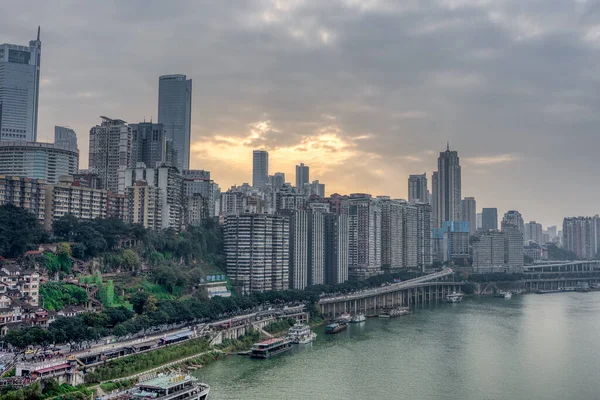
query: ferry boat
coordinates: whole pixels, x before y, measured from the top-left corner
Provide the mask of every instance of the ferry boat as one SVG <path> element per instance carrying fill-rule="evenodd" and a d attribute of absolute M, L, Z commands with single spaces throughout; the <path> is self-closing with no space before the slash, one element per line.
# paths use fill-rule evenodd
<path fill-rule="evenodd" d="M 590 287 L 588 283 L 586 282 L 580 282 L 582 283 L 578 283 L 577 287 L 575 289 L 576 292 L 588 292 L 590 291 Z"/>
<path fill-rule="evenodd" d="M 203 383 L 198 382 L 196 378 L 186 374 L 160 374 L 153 378 L 139 383 L 132 389 L 129 389 L 122 392 L 100 397 L 101 400 L 108 399 L 130 400 L 137 399 L 150 398 L 154 400 L 206 400 L 210 391 L 210 387 Z"/>
<path fill-rule="evenodd" d="M 411 313 L 409 309 L 407 308 L 391 308 L 393 309 L 388 309 L 381 311 L 383 312 L 378 315 L 379 318 L 390 318 L 402 316 L 407 315 Z"/>
<path fill-rule="evenodd" d="M 290 350 L 292 346 L 291 342 L 286 338 L 271 338 L 254 344 L 249 355 L 251 359 L 252 358 L 265 359 L 272 357 Z"/>
<path fill-rule="evenodd" d="M 328 334 L 335 334 L 340 332 L 346 329 L 347 328 L 347 324 L 343 323 L 333 323 L 331 324 L 326 326 L 325 329 L 325 333 Z"/>
<path fill-rule="evenodd" d="M 350 314 L 348 313 L 343 313 L 338 319 L 337 321 L 341 323 L 350 323 L 352 320 L 352 318 Z"/>
<path fill-rule="evenodd" d="M 512 294 L 509 290 L 508 292 L 505 292 L 504 295 L 504 299 L 510 299 L 512 298 Z"/>
<path fill-rule="evenodd" d="M 461 293 L 456 292 L 452 292 L 451 294 L 446 295 L 446 302 L 451 303 L 457 303 L 462 301 L 464 295 Z"/>
<path fill-rule="evenodd" d="M 288 333 L 288 337 L 291 343 L 298 344 L 306 344 L 311 342 L 316 339 L 317 334 L 312 331 L 309 325 L 298 323 L 289 329 Z"/>
<path fill-rule="evenodd" d="M 352 323 L 360 323 L 366 321 L 366 318 L 364 314 L 360 313 L 361 314 L 356 314 L 351 320 Z"/>

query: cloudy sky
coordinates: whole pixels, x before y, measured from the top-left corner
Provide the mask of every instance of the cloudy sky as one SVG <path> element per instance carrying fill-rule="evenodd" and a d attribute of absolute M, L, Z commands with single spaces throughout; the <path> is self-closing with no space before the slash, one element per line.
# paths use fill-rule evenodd
<path fill-rule="evenodd" d="M 311 178 L 326 183 L 327 193 L 368 192 L 406 198 L 408 174 L 434 171 L 438 154 L 447 144 L 460 153 L 464 196 L 475 196 L 479 207 L 498 207 L 500 215 L 508 209 L 519 209 L 527 220 L 559 225 L 564 215 L 592 215 L 600 211 L 598 173 L 600 82 L 600 5 L 597 1 L 543 0 L 343 0 L 85 1 L 47 1 L 3 0 L 0 16 L 0 42 L 26 44 L 35 37 L 37 25 L 42 25 L 42 84 L 40 94 L 39 139 L 50 141 L 55 123 L 71 126 L 78 133 L 82 169 L 87 167 L 88 131 L 104 115 L 134 123 L 157 116 L 158 75 L 183 72 L 193 79 L 192 168 L 208 169 L 222 188 L 251 181 L 251 149 L 267 149 L 270 154 L 270 172 L 286 172 L 286 181 L 294 181 L 294 164 L 302 162 L 311 166 Z"/>

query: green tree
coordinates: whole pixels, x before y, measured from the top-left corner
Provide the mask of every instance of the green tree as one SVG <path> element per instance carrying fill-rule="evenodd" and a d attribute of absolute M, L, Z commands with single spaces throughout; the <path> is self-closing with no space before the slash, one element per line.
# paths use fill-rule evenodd
<path fill-rule="evenodd" d="M 76 233 L 79 227 L 79 220 L 72 214 L 67 214 L 54 220 L 52 226 L 53 232 L 55 236 L 62 238 L 68 241 L 73 241 Z"/>
<path fill-rule="evenodd" d="M 0 206 L 0 256 L 12 258 L 20 256 L 27 251 L 36 248 L 36 245 L 47 239 L 47 235 L 35 215 L 24 209 L 16 207 L 11 204 Z"/>
<path fill-rule="evenodd" d="M 130 249 L 126 249 L 122 252 L 121 256 L 123 260 L 125 268 L 130 271 L 135 271 L 139 269 L 141 265 L 141 263 L 139 257 L 136 252 Z"/>

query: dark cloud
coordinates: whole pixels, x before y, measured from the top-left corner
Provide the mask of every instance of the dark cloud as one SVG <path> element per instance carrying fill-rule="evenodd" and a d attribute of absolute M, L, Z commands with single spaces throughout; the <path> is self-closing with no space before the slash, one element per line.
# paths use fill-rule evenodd
<path fill-rule="evenodd" d="M 210 169 L 223 186 L 248 180 L 250 166 L 221 157 L 236 144 L 229 154 L 244 154 L 244 148 L 263 147 L 274 151 L 272 170 L 283 170 L 293 179 L 293 153 L 312 163 L 314 175 L 335 191 L 365 191 L 397 197 L 406 196 L 406 174 L 434 170 L 437 154 L 448 140 L 463 159 L 463 195 L 476 197 L 480 206 L 520 209 L 526 218 L 557 224 L 564 215 L 597 213 L 600 190 L 595 184 L 600 79 L 600 7 L 598 1 L 437 0 L 404 1 L 380 0 L 299 0 L 165 1 L 155 0 L 77 2 L 4 1 L 0 18 L 1 41 L 26 44 L 34 36 L 37 25 L 42 25 L 43 54 L 40 122 L 42 138 L 50 139 L 53 124 L 67 124 L 78 130 L 83 167 L 87 164 L 87 133 L 103 114 L 133 122 L 157 116 L 157 76 L 168 73 L 185 73 L 194 80 L 193 119 L 194 167 Z M 311 156 L 311 150 L 326 152 L 330 157 Z M 256 124 L 267 121 L 267 125 L 256 131 Z"/>

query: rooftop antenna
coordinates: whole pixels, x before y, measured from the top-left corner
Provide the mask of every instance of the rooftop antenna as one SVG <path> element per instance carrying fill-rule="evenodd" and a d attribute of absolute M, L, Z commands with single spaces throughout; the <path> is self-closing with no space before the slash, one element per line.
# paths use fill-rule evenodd
<path fill-rule="evenodd" d="M 447 143 L 447 151 L 449 151 L 449 140 Z"/>
<path fill-rule="evenodd" d="M 37 39 L 37 41 L 40 41 L 40 26 L 38 26 Z"/>

